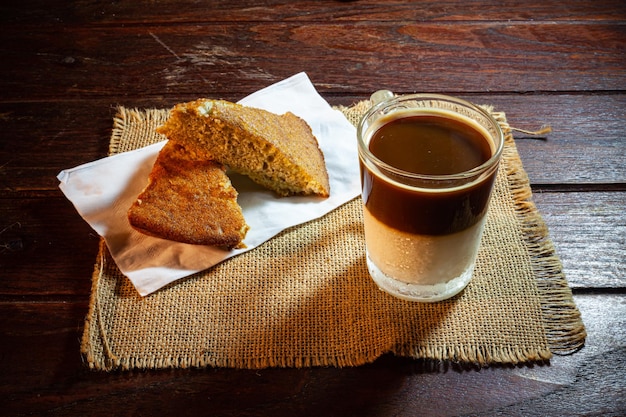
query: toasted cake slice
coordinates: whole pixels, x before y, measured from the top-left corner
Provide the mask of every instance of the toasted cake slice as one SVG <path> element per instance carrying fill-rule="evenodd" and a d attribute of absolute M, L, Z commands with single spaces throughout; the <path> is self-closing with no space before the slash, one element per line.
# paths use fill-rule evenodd
<path fill-rule="evenodd" d="M 205 157 L 225 164 L 232 170 L 248 176 L 256 182 L 282 195 L 290 195 L 294 194 L 328 196 L 330 192 L 328 175 L 323 154 L 309 125 L 302 119 L 289 112 L 282 115 L 221 100 L 200 99 L 192 102 L 184 103 L 175 106 L 165 124 L 157 130 L 173 141 L 179 143 Z"/>
<path fill-rule="evenodd" d="M 193 244 L 222 246 L 227 248 L 244 247 L 242 241 L 248 229 L 240 207 L 237 202 L 237 192 L 233 187 L 223 165 L 216 162 L 197 158 L 194 154 L 186 151 L 181 145 L 168 141 L 159 153 L 149 176 L 149 183 L 129 209 L 128 218 L 133 228 L 145 234 L 174 241 Z"/>

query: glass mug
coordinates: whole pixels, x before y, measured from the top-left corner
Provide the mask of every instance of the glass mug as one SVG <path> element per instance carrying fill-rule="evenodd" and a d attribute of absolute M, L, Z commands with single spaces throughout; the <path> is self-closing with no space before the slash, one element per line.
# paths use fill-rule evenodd
<path fill-rule="evenodd" d="M 372 100 L 382 97 L 362 118 L 357 129 L 358 148 L 360 163 L 367 266 L 371 276 L 379 288 L 396 297 L 410 301 L 433 302 L 450 298 L 462 291 L 471 280 L 492 190 L 502 153 L 504 138 L 500 126 L 488 112 L 466 101 L 448 96 L 432 94 L 417 94 L 394 97 L 390 92 L 381 91 L 374 94 Z"/>

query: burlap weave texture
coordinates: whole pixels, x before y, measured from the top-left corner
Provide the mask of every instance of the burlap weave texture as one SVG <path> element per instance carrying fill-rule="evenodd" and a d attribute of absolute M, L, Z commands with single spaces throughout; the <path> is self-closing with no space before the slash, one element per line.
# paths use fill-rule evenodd
<path fill-rule="evenodd" d="M 360 199 L 355 199 L 322 218 L 288 230 L 255 249 L 142 298 L 112 260 L 102 243 L 93 277 L 92 296 L 81 348 L 88 364 L 97 370 L 205 366 L 248 368 L 323 366 L 354 366 L 370 362 L 386 353 L 416 358 L 457 361 L 482 365 L 501 363 L 510 364 L 548 360 L 554 352 L 572 351 L 584 343 L 585 331 L 544 224 L 531 199 L 530 188 L 504 114 L 492 112 L 506 133 L 505 149 L 488 216 L 476 270 L 469 286 L 458 297 L 439 303 L 426 304 L 401 301 L 379 291 L 367 273 Z M 135 110 L 119 108 L 111 140 L 111 153 L 124 152 L 162 140 L 153 130 L 167 118 L 168 110 Z M 341 111 L 354 124 L 369 105 L 363 102 Z"/>

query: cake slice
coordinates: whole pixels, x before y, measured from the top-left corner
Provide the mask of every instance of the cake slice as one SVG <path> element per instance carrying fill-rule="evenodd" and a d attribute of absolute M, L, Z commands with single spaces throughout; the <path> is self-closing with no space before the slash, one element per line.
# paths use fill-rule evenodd
<path fill-rule="evenodd" d="M 220 163 L 203 159 L 194 154 L 185 150 L 181 145 L 168 141 L 159 153 L 149 176 L 149 182 L 128 211 L 128 218 L 132 227 L 145 234 L 174 241 L 192 244 L 221 246 L 227 248 L 245 247 L 242 242 L 248 229 L 240 207 L 237 202 L 237 193 L 225 172 L 225 167 Z"/>
<path fill-rule="evenodd" d="M 200 99 L 195 101 L 176 105 L 172 110 L 167 122 L 157 130 L 174 142 L 178 143 L 208 159 L 215 160 L 228 166 L 232 170 L 248 176 L 253 180 L 283 196 L 296 194 L 328 197 L 330 192 L 329 180 L 324 158 L 317 141 L 308 124 L 300 118 L 289 112 L 282 115 L 221 100 Z"/>

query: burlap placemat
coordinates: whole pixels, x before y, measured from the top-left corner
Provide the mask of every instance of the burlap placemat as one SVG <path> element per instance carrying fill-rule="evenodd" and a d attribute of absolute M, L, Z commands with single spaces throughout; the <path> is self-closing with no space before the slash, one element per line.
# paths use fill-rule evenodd
<path fill-rule="evenodd" d="M 102 242 L 94 272 L 92 292 L 81 348 L 89 367 L 102 370 L 139 368 L 218 367 L 255 368 L 271 367 L 350 366 L 365 364 L 386 353 L 415 358 L 446 360 L 481 365 L 547 361 L 553 353 L 573 352 L 584 344 L 585 330 L 541 216 L 531 200 L 531 191 L 504 113 L 493 113 L 506 134 L 506 144 L 474 276 L 470 284 L 459 296 L 443 302 L 428 304 L 404 302 L 379 291 L 367 273 L 362 225 L 361 201 L 357 198 L 320 219 L 285 231 L 252 251 L 226 261 L 213 268 L 177 282 L 143 299 L 127 278 L 120 273 Z M 135 110 L 120 108 L 116 117 L 111 142 L 111 153 L 128 151 L 161 140 L 153 130 L 166 119 L 168 110 Z M 368 101 L 341 110 L 353 124 L 368 107 Z"/>

